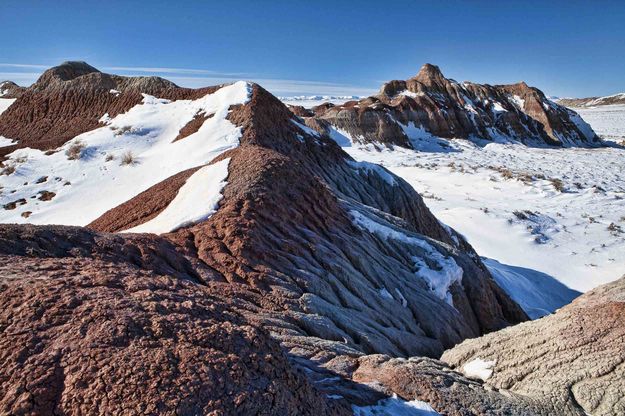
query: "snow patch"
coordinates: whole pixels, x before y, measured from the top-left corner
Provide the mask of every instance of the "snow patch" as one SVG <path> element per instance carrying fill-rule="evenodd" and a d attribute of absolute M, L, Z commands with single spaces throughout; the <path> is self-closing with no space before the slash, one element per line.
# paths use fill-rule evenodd
<path fill-rule="evenodd" d="M 357 227 L 361 229 L 377 235 L 382 238 L 396 240 L 418 247 L 425 251 L 426 255 L 424 256 L 436 264 L 436 269 L 431 268 L 421 257 L 413 256 L 412 259 L 417 270 L 414 274 L 425 281 L 436 296 L 453 306 L 452 297 L 449 291 L 452 284 L 461 281 L 463 272 L 452 257 L 446 257 L 425 240 L 416 237 L 410 236 L 378 222 L 364 215 L 358 211 L 352 210 L 349 212 L 353 222 Z"/>
<path fill-rule="evenodd" d="M 485 381 L 492 376 L 493 372 L 493 368 L 496 364 L 496 360 L 488 361 L 483 360 L 479 357 L 465 364 L 462 369 L 463 374 L 468 377 L 473 378 L 482 379 L 480 380 Z"/>
<path fill-rule="evenodd" d="M 231 106 L 248 102 L 252 86 L 242 80 L 195 100 L 168 101 L 145 95 L 142 103 L 113 118 L 101 118 L 107 121 L 107 125 L 77 136 L 51 154 L 33 149 L 20 149 L 8 155 L 8 162 L 16 169 L 12 174 L 0 176 L 0 185 L 5 190 L 0 196 L 0 206 L 24 197 L 28 203 L 15 210 L 0 209 L 0 222 L 45 224 L 86 225 L 106 212 L 176 173 L 192 168 L 206 165 L 223 152 L 238 146 L 242 130 L 226 119 Z M 182 140 L 174 141 L 179 132 L 199 112 L 215 115 L 203 123 L 199 130 Z M 57 194 L 51 201 L 41 201 L 30 197 L 44 190 Z M 46 183 L 37 183 L 37 179 L 44 175 L 50 178 Z M 124 163 L 125 155 L 130 155 L 133 163 Z M 20 215 L 25 211 L 33 212 L 27 219 Z M 77 156 L 69 159 L 73 151 Z"/>
<path fill-rule="evenodd" d="M 227 183 L 229 159 L 229 158 L 201 168 L 188 178 L 175 197 L 167 207 L 154 218 L 140 225 L 124 231 L 125 232 L 143 232 L 161 234 L 174 231 L 182 227 L 194 224 L 208 218 L 217 211 L 219 203 L 223 197 L 222 190 Z"/>
<path fill-rule="evenodd" d="M 373 163 L 365 162 L 360 162 L 349 160 L 348 159 L 348 163 L 353 169 L 365 171 L 368 173 L 373 172 L 379 176 L 387 183 L 392 186 L 396 185 L 395 177 L 385 169 L 381 166 Z"/>
<path fill-rule="evenodd" d="M 368 406 L 360 406 L 352 405 L 352 411 L 355 416 L 427 416 L 440 415 L 428 403 L 417 400 L 408 401 L 398 398 L 395 394 L 393 397 L 378 401 L 377 404 Z"/>
<path fill-rule="evenodd" d="M 0 114 L 1 114 L 9 108 L 13 103 L 17 99 L 14 99 L 0 98 Z"/>

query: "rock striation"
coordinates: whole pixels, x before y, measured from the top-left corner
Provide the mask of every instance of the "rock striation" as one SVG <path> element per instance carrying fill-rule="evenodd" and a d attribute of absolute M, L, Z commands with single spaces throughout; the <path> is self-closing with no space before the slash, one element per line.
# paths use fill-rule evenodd
<path fill-rule="evenodd" d="M 586 107 L 592 107 L 608 105 L 621 105 L 625 104 L 625 93 L 620 93 L 612 95 L 599 97 L 577 98 L 563 98 L 557 100 L 558 104 L 569 107 L 577 107 L 581 108 Z"/>
<path fill-rule="evenodd" d="M 446 350 L 464 341 L 528 320 L 521 308 L 496 284 L 478 256 L 462 236 L 437 221 L 418 194 L 404 181 L 378 165 L 354 161 L 328 136 L 306 126 L 315 116 L 297 116 L 260 86 L 250 83 L 248 101 L 229 106 L 226 117 L 240 132 L 238 147 L 230 147 L 205 165 L 184 168 L 101 215 L 85 227 L 0 225 L 0 413 L 15 414 L 337 414 L 351 414 L 350 404 L 369 405 L 395 394 L 406 400 L 421 399 L 445 414 L 544 414 L 548 410 L 570 408 L 567 402 L 528 399 L 523 390 L 507 394 L 453 370 L 460 363 L 443 356 L 449 364 L 436 360 Z M 149 78 L 131 79 L 104 74 L 84 63 L 67 63 L 46 72 L 0 118 L 0 128 L 10 129 L 19 144 L 42 150 L 96 127 L 104 114 L 127 111 L 145 92 L 170 100 L 189 100 L 220 91 L 221 86 L 193 90 L 180 88 L 164 80 Z M 159 235 L 125 232 L 156 218 L 166 210 L 197 171 L 226 160 L 228 173 L 215 213 Z M 183 143 L 212 118 L 206 113 L 172 131 L 168 142 Z M 434 71 L 428 78 L 443 84 Z M 28 128 L 39 132 L 29 137 Z M 141 135 L 127 140 L 146 140 Z"/>
<path fill-rule="evenodd" d="M 539 320 L 522 324 L 473 340 L 468 340 L 445 353 L 441 358 L 454 368 L 461 369 L 475 359 L 494 362 L 491 375 L 484 384 L 491 388 L 531 397 L 545 408 L 551 409 L 551 414 L 586 415 L 615 415 L 625 413 L 625 349 L 625 277 L 616 281 L 599 287 L 581 296 L 555 313 Z"/>
<path fill-rule="evenodd" d="M 349 101 L 342 105 L 327 104 L 313 108 L 312 127 L 328 133 L 333 129 L 345 134 L 353 141 L 362 144 L 377 143 L 418 149 L 420 141 L 436 138 L 484 139 L 491 141 L 516 141 L 531 145 L 576 146 L 594 146 L 600 143 L 599 139 L 586 122 L 576 113 L 547 99 L 541 91 L 522 82 L 508 85 L 484 85 L 467 82 L 460 83 L 444 77 L 437 65 L 425 64 L 415 77 L 405 80 L 396 80 L 385 83 L 378 94 L 358 101 Z"/>

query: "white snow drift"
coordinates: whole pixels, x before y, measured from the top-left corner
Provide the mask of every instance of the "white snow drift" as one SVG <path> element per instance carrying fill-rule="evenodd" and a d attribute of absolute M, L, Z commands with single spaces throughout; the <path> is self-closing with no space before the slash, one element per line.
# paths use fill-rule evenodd
<path fill-rule="evenodd" d="M 101 121 L 107 125 L 79 135 L 51 154 L 28 148 L 11 153 L 5 165 L 10 166 L 15 172 L 0 176 L 1 195 L 0 206 L 18 201 L 15 209 L 0 209 L 0 222 L 47 224 L 86 225 L 110 209 L 130 199 L 146 189 L 183 170 L 205 165 L 220 154 L 237 146 L 241 135 L 241 130 L 226 119 L 230 106 L 248 102 L 251 86 L 241 81 L 225 87 L 196 100 L 169 101 L 145 95 L 142 103 L 113 118 L 103 115 Z M 199 112 L 210 116 L 196 133 L 174 142 L 181 128 L 194 118 Z M 168 219 L 154 228 L 160 230 L 174 225 L 174 217 L 163 217 Z M 50 201 L 41 201 L 38 197 L 44 190 L 56 194 Z M 215 172 L 218 183 L 223 179 L 223 171 Z M 28 219 L 21 216 L 29 212 Z"/>
<path fill-rule="evenodd" d="M 616 279 L 625 273 L 625 150 L 614 147 L 592 149 L 578 148 L 543 148 L 529 147 L 504 140 L 494 142 L 483 140 L 448 140 L 433 136 L 417 126 L 410 125 L 405 128 L 418 151 L 395 146 L 391 149 L 379 144 L 361 145 L 345 132 L 334 132 L 331 136 L 356 160 L 381 164 L 411 184 L 423 197 L 428 206 L 439 219 L 463 234 L 479 254 L 487 257 L 486 264 L 500 285 L 533 317 L 539 317 L 568 303 L 578 294 L 568 288 L 584 291 Z M 608 114 L 603 106 L 599 126 L 589 117 L 592 127 L 601 135 L 605 125 L 609 125 L 612 132 L 619 132 L 619 119 L 612 108 Z M 619 117 L 625 121 L 625 105 Z"/>
<path fill-rule="evenodd" d="M 154 218 L 133 228 L 126 230 L 126 232 L 145 232 L 159 234 L 175 231 L 177 229 L 206 219 L 216 212 L 220 201 L 223 197 L 222 190 L 227 183 L 228 169 L 230 159 L 225 159 L 216 163 L 201 168 L 188 178 L 175 197 L 165 209 Z"/>

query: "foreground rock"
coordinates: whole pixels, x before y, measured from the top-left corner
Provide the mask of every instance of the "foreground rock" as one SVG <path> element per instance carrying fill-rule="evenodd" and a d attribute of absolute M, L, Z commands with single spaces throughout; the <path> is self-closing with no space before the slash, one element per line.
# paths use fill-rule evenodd
<path fill-rule="evenodd" d="M 310 126 L 335 136 L 338 141 L 349 139 L 360 144 L 375 143 L 421 149 L 431 148 L 436 138 L 486 139 L 492 141 L 519 141 L 528 145 L 585 146 L 600 145 L 599 139 L 590 126 L 576 113 L 547 99 L 541 91 L 524 83 L 491 86 L 465 82 L 461 83 L 445 78 L 438 67 L 426 63 L 415 77 L 405 81 L 401 80 L 390 81 L 383 85 L 378 95 L 336 106 L 327 104 L 316 107 L 304 114 L 301 109 L 294 109 L 301 115 L 307 115 Z"/>
<path fill-rule="evenodd" d="M 293 369 L 279 345 L 261 328 L 251 325 L 222 300 L 219 292 L 201 283 L 188 262 L 166 241 L 155 236 L 122 237 L 98 234 L 77 228 L 64 227 L 0 226 L 0 318 L 0 413 L 13 415 L 96 414 L 163 414 L 167 415 L 234 414 L 290 415 L 349 414 L 348 408 L 335 401 L 328 400 L 315 390 L 302 374 Z"/>
<path fill-rule="evenodd" d="M 625 412 L 625 287 L 625 278 L 597 288 L 583 295 L 553 315 L 535 321 L 522 324 L 476 339 L 466 341 L 445 353 L 441 359 L 459 370 L 478 359 L 492 363 L 492 375 L 486 379 L 485 385 L 495 389 L 508 391 L 532 398 L 546 408 L 552 409 L 552 414 L 591 415 L 617 415 Z"/>

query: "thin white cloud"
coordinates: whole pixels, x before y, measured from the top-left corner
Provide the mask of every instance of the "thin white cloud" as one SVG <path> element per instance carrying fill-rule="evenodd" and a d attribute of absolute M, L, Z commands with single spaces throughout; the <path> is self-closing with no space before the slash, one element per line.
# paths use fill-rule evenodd
<path fill-rule="evenodd" d="M 45 65 L 33 64 L 29 64 L 9 63 L 0 63 L 0 67 L 16 68 L 35 69 L 46 69 L 50 67 L 50 66 Z"/>
<path fill-rule="evenodd" d="M 356 95 L 363 96 L 373 94 L 376 90 L 369 88 L 345 84 L 317 81 L 266 78 L 256 77 L 243 73 L 224 73 L 210 70 L 190 68 L 143 67 L 110 66 L 100 68 L 107 72 L 124 72 L 126 76 L 164 75 L 168 79 L 184 87 L 200 87 L 233 82 L 244 79 L 256 82 L 274 94 L 283 96 L 294 95 Z M 0 68 L 30 69 L 30 72 L 0 72 L 0 80 L 11 80 L 21 85 L 29 85 L 36 81 L 42 72 L 31 72 L 38 69 L 45 70 L 51 66 L 47 65 L 13 63 L 0 63 Z"/>

